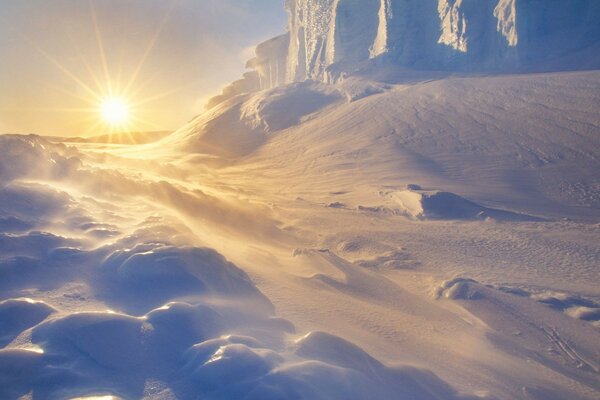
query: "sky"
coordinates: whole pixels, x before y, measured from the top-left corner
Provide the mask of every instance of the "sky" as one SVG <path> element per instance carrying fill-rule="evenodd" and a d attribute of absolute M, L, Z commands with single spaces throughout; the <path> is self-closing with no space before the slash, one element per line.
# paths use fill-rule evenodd
<path fill-rule="evenodd" d="M 86 136 L 105 133 L 114 127 L 102 122 L 100 109 L 107 98 L 124 98 L 132 117 L 125 129 L 142 131 L 174 130 L 203 110 L 206 101 L 243 73 L 246 60 L 252 57 L 255 44 L 285 31 L 286 17 L 282 0 L 0 0 L 0 133 L 30 133 L 65 136 Z"/>

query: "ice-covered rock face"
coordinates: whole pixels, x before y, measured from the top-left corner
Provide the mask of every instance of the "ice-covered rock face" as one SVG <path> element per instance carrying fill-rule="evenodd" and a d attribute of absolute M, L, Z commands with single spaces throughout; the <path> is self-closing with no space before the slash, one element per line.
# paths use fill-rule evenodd
<path fill-rule="evenodd" d="M 360 61 L 381 57 L 395 64 L 420 68 L 460 70 L 513 70 L 535 66 L 539 63 L 567 56 L 573 52 L 598 43 L 600 36 L 596 21 L 600 13 L 598 2 L 591 0 L 579 0 L 567 2 L 550 2 L 537 0 L 415 0 L 290 0 L 287 5 L 290 13 L 289 29 L 291 36 L 288 64 L 288 80 L 308 78 L 326 79 L 331 77 L 326 71 L 334 64 Z M 548 68 L 561 68 L 557 64 Z"/>
<path fill-rule="evenodd" d="M 269 40 L 260 44 L 256 48 L 256 57 L 248 62 L 248 67 L 252 68 L 258 73 L 259 85 L 262 89 L 273 88 L 285 83 L 286 79 L 286 72 L 287 52 L 290 41 L 290 34 L 285 34 Z"/>
<path fill-rule="evenodd" d="M 295 0 L 286 2 L 286 7 L 289 14 L 288 28 L 290 33 L 290 41 L 287 64 L 287 81 L 299 81 L 314 78 L 322 75 L 327 67 L 335 62 L 335 46 L 336 20 L 335 9 L 340 0 Z"/>
<path fill-rule="evenodd" d="M 378 35 L 381 4 L 381 0 L 289 0 L 286 4 L 289 15 L 288 29 L 290 33 L 290 42 L 287 60 L 287 82 L 308 79 L 327 80 L 328 76 L 327 69 L 335 63 L 356 62 L 369 58 Z"/>
<path fill-rule="evenodd" d="M 600 2 L 596 0 L 549 1 L 545 0 L 286 0 L 286 6 L 289 16 L 288 33 L 259 44 L 256 49 L 256 57 L 247 64 L 252 71 L 225 89 L 222 95 L 210 100 L 211 107 L 235 95 L 310 79 L 330 83 L 351 73 L 373 59 L 375 63 L 430 70 L 505 72 L 582 69 L 600 67 L 600 26 L 597 22 L 600 17 Z"/>
<path fill-rule="evenodd" d="M 518 60 L 515 56 L 515 48 L 518 44 L 518 33 L 516 29 L 516 13 L 514 0 L 487 1 L 471 0 L 439 0 L 438 5 L 438 11 L 440 23 L 440 34 L 436 44 L 441 46 L 437 59 L 429 61 L 434 67 L 438 65 L 445 69 L 485 70 L 494 69 L 515 69 L 518 65 Z"/>
<path fill-rule="evenodd" d="M 587 66 L 598 67 L 599 59 L 597 48 L 600 41 L 600 25 L 598 21 L 600 14 L 600 2 L 593 0 L 572 0 L 563 2 L 539 0 L 511 0 L 512 6 L 516 28 L 517 40 L 516 46 L 518 50 L 521 63 L 526 64 L 535 64 L 546 60 L 551 61 L 558 58 L 572 55 Z M 589 48 L 593 46 L 591 53 L 580 60 L 579 53 Z M 556 66 L 570 68 L 574 65 L 563 65 Z"/>

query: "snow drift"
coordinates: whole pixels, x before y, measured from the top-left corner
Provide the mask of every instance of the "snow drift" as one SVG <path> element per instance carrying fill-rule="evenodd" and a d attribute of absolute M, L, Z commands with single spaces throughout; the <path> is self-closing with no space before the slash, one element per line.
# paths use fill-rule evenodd
<path fill-rule="evenodd" d="M 238 157 L 250 154 L 266 141 L 270 133 L 283 130 L 298 124 L 305 117 L 339 100 L 342 95 L 334 88 L 311 82 L 303 82 L 280 88 L 276 88 L 264 93 L 242 95 L 230 99 L 197 117 L 168 137 L 158 143 L 159 147 L 167 145 L 172 148 L 179 148 L 187 152 L 201 152 L 226 157 Z"/>
<path fill-rule="evenodd" d="M 255 286 L 248 275 L 213 249 L 186 244 L 186 230 L 154 214 L 138 220 L 140 205 L 135 201 L 134 211 L 112 209 L 99 198 L 93 200 L 79 192 L 69 195 L 53 186 L 74 185 L 83 174 L 92 180 L 102 180 L 102 172 L 89 168 L 87 156 L 73 164 L 65 157 L 75 150 L 50 144 L 40 137 L 2 137 L 0 144 L 8 154 L 19 152 L 13 164 L 4 163 L 0 210 L 3 216 L 23 219 L 24 226 L 15 233 L 14 225 L 0 228 L 0 398 L 14 399 L 29 395 L 34 398 L 57 399 L 97 396 L 113 396 L 117 398 L 237 398 L 258 399 L 271 398 L 326 399 L 341 395 L 349 399 L 375 398 L 468 399 L 431 372 L 411 367 L 388 367 L 356 346 L 334 335 L 316 331 L 299 338 L 292 323 L 275 315 L 273 305 Z M 91 231 L 108 228 L 113 235 L 99 236 Z M 38 173 L 38 184 L 25 183 L 21 178 L 34 179 Z M 43 169 L 46 164 L 60 168 L 56 171 Z M 59 166 L 63 159 L 70 167 L 65 170 Z M 30 160 L 26 168 L 18 160 Z M 26 292 L 39 299 L 24 298 Z"/>
<path fill-rule="evenodd" d="M 402 190 L 404 191 L 391 192 L 386 194 L 399 205 L 399 211 L 412 218 L 419 219 L 485 219 L 490 218 L 500 220 L 513 220 L 517 221 L 536 220 L 532 216 L 484 207 L 450 192 L 415 190 Z"/>

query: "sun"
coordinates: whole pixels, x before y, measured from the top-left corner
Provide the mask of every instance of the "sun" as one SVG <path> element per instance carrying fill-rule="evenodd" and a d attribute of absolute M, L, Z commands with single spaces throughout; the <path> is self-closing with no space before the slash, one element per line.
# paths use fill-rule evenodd
<path fill-rule="evenodd" d="M 139 82 L 146 63 L 176 7 L 176 2 L 172 0 L 170 8 L 166 11 L 139 60 L 130 65 L 126 64 L 113 66 L 109 64 L 101 28 L 96 17 L 95 1 L 89 1 L 91 17 L 98 47 L 98 53 L 93 62 L 82 55 L 78 56 L 87 74 L 77 74 L 34 42 L 27 40 L 50 64 L 77 85 L 76 92 L 60 86 L 55 87 L 58 91 L 86 104 L 86 106 L 71 108 L 48 108 L 53 111 L 79 113 L 86 115 L 79 118 L 73 118 L 72 125 L 89 124 L 87 129 L 82 135 L 98 134 L 132 134 L 146 130 L 150 127 L 157 131 L 163 131 L 164 127 L 151 120 L 160 117 L 156 109 L 147 108 L 147 104 L 175 94 L 188 87 L 187 85 L 158 92 L 148 92 L 152 87 L 152 80 L 143 83 Z M 129 77 L 123 76 L 124 72 L 131 75 Z M 151 119 L 146 116 L 152 115 Z"/>
<path fill-rule="evenodd" d="M 109 125 L 114 126 L 121 125 L 125 125 L 129 122 L 130 118 L 130 108 L 127 102 L 123 98 L 117 97 L 109 97 L 102 100 L 99 110 L 103 121 Z"/>

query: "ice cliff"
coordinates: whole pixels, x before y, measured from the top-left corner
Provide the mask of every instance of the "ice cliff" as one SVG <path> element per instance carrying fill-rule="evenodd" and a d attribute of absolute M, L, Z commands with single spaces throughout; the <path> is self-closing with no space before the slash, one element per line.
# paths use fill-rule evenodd
<path fill-rule="evenodd" d="M 258 45 L 255 58 L 247 63 L 251 71 L 224 90 L 222 95 L 213 99 L 209 105 L 214 105 L 236 94 L 261 89 L 269 89 L 282 84 L 311 79 L 330 83 L 366 65 L 390 65 L 425 70 L 496 72 L 512 72 L 595 68 L 600 67 L 600 1 L 592 0 L 287 0 L 285 5 L 289 16 L 287 33 Z"/>

